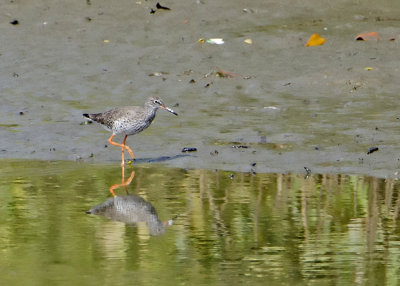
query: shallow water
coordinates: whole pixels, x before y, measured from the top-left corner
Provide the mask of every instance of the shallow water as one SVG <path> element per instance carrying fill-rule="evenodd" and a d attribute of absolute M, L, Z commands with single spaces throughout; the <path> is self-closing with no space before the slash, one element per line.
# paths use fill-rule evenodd
<path fill-rule="evenodd" d="M 121 170 L 120 166 L 64 162 L 24 161 L 2 160 L 0 170 L 1 185 L 0 190 L 0 239 L 1 243 L 0 276 L 6 285 L 41 285 L 45 284 L 68 285 L 124 285 L 128 284 L 161 285 L 224 285 L 235 283 L 281 285 L 333 285 L 337 284 L 392 285 L 399 284 L 400 234 L 398 218 L 400 205 L 400 186 L 398 181 L 359 176 L 333 175 L 313 175 L 307 178 L 302 175 L 288 174 L 262 174 L 201 170 L 188 170 L 151 165 L 134 166 L 125 169 L 125 182 L 134 173 L 131 184 L 114 188 L 117 198 L 132 196 L 153 207 L 152 215 L 161 223 L 172 219 L 174 223 L 156 234 L 149 229 L 149 220 L 141 219 L 135 223 L 124 223 L 101 215 L 85 214 L 88 210 L 112 198 L 108 188 L 121 183 Z M 141 204 L 132 204 L 129 213 L 134 213 Z"/>

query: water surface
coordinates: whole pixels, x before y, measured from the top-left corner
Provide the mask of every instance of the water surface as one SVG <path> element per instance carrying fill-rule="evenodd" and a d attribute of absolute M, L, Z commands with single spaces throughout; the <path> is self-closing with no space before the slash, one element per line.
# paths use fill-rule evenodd
<path fill-rule="evenodd" d="M 224 285 L 242 283 L 260 285 L 299 285 L 355 285 L 395 285 L 399 282 L 400 236 L 398 217 L 400 204 L 400 185 L 396 180 L 346 175 L 313 175 L 307 178 L 296 174 L 256 174 L 224 171 L 190 170 L 149 165 L 134 166 L 125 169 L 125 183 L 134 170 L 134 176 L 130 185 L 117 187 L 121 182 L 121 167 L 112 165 L 95 165 L 87 163 L 1 160 L 0 211 L 0 275 L 6 285 L 103 285 L 107 284 L 120 285 L 132 284 L 147 285 Z M 86 214 L 88 210 L 113 198 L 109 190 L 113 186 L 117 198 L 131 196 L 152 207 L 152 215 L 166 228 L 159 232 L 150 231 L 149 220 L 126 223 L 102 215 Z M 173 224 L 168 226 L 168 220 L 173 220 Z"/>

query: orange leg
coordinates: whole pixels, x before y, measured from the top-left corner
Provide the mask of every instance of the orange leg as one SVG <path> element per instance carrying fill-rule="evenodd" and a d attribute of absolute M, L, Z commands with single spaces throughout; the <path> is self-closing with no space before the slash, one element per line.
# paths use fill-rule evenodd
<path fill-rule="evenodd" d="M 123 144 L 126 150 L 127 150 L 133 160 L 135 158 L 134 154 L 130 147 L 125 144 L 126 141 L 128 136 L 127 134 L 124 139 Z"/>
<path fill-rule="evenodd" d="M 112 145 L 120 147 L 122 152 L 122 159 L 121 166 L 125 165 L 124 164 L 124 149 L 126 149 L 130 155 L 133 160 L 135 157 L 133 152 L 130 148 L 129 146 L 125 145 L 125 143 L 127 139 L 128 136 L 126 135 L 124 139 L 123 144 L 120 144 L 111 140 L 115 137 L 114 133 L 108 140 L 108 142 Z"/>

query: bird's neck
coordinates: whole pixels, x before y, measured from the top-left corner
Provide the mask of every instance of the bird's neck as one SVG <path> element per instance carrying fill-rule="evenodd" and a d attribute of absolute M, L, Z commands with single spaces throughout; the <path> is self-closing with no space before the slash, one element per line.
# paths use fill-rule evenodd
<path fill-rule="evenodd" d="M 154 119 L 156 114 L 157 108 L 150 108 L 152 109 L 148 109 L 146 113 L 147 113 L 147 118 L 146 116 L 147 121 L 152 122 Z"/>

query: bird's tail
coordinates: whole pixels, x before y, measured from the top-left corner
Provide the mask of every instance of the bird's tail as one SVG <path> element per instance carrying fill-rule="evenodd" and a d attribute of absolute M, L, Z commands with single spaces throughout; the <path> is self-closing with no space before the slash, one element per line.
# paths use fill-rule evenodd
<path fill-rule="evenodd" d="M 89 114 L 86 113 L 82 115 L 85 116 L 83 117 L 90 119 L 91 121 L 100 122 L 98 123 L 104 124 L 104 120 L 101 115 L 103 114 L 99 113 Z"/>

